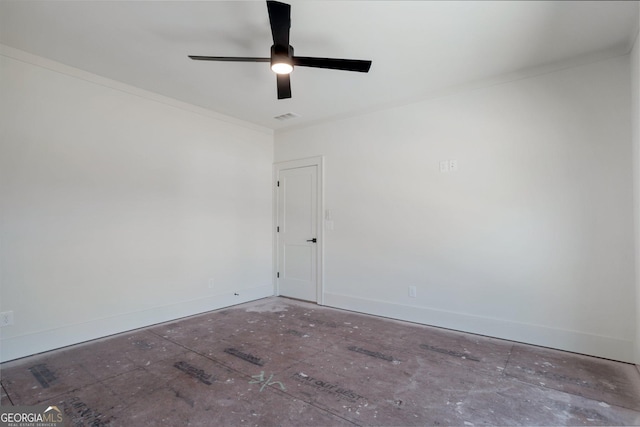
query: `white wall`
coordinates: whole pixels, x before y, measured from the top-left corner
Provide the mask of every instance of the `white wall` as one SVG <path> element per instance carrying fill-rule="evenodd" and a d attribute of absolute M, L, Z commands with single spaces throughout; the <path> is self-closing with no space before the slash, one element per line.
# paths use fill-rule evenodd
<path fill-rule="evenodd" d="M 325 207 L 332 210 L 335 228 L 325 234 L 325 301 L 329 305 L 629 361 L 640 356 L 640 281 L 634 281 L 631 131 L 633 127 L 636 171 L 640 169 L 638 106 L 638 43 L 630 57 L 624 57 L 276 135 L 275 161 L 322 155 L 326 156 Z M 6 360 L 271 294 L 271 191 L 272 135 L 267 131 L 9 49 L 1 49 L 0 62 L 0 311 L 14 310 L 16 324 L 1 329 L 0 360 Z M 445 174 L 438 172 L 438 160 L 458 159 L 459 171 Z M 410 284 L 418 287 L 418 298 L 407 297 Z M 635 104 L 632 122 L 630 112 L 632 84 Z"/>
<path fill-rule="evenodd" d="M 635 362 L 640 365 L 640 39 L 637 35 L 631 54 L 631 65 L 630 72 L 631 76 L 632 98 L 632 139 L 633 143 L 634 187 L 635 250 L 636 272 L 636 339 Z M 638 19 L 640 23 L 640 11 Z"/>
<path fill-rule="evenodd" d="M 274 294 L 271 279 L 271 180 L 273 133 L 220 116 L 4 47 L 0 54 L 0 311 L 13 310 L 16 324 L 1 329 L 1 359 L 8 360 L 49 349 Z"/>
<path fill-rule="evenodd" d="M 320 155 L 325 155 L 325 207 L 332 211 L 335 229 L 325 232 L 325 301 L 328 305 L 627 361 L 633 360 L 635 335 L 635 305 L 631 126 L 630 111 L 629 55 L 534 77 L 305 128 L 275 134 L 275 162 Z M 460 169 L 453 173 L 439 173 L 438 161 L 456 158 Z M 407 297 L 410 285 L 417 286 L 417 298 Z"/>

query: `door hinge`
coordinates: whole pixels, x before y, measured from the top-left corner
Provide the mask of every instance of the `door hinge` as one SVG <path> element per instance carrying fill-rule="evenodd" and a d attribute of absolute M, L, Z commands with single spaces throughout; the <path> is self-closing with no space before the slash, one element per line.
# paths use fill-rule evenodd
<path fill-rule="evenodd" d="M 277 273 L 277 278 L 281 277 L 280 276 L 280 274 L 278 271 Z"/>
<path fill-rule="evenodd" d="M 280 185 L 280 181 L 277 181 L 277 187 L 281 186 Z"/>
<path fill-rule="evenodd" d="M 277 232 L 281 231 L 279 230 L 279 226 L 277 226 Z"/>

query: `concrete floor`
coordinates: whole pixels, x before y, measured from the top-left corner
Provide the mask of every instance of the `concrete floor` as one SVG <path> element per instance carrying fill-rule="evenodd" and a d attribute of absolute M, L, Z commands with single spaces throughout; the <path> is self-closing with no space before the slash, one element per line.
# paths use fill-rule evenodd
<path fill-rule="evenodd" d="M 163 426 L 209 425 L 306 426 L 379 425 L 383 426 L 442 425 L 464 426 L 479 425 L 640 425 L 640 374 L 634 365 L 353 313 L 274 297 L 3 364 L 0 368 L 1 405 L 58 405 L 73 421 L 66 425 Z"/>

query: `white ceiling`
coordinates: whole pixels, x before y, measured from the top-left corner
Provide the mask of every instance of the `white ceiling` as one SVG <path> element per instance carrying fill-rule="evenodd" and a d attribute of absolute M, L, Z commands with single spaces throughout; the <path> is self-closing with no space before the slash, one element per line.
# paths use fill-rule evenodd
<path fill-rule="evenodd" d="M 291 42 L 297 55 L 363 59 L 371 59 L 373 63 L 369 74 L 297 67 L 291 75 L 293 99 L 277 101 L 275 76 L 267 63 L 233 63 L 191 61 L 186 55 L 239 56 L 267 57 L 272 43 L 265 1 L 52 1 L 0 0 L 0 43 L 128 84 L 273 129 L 302 125 L 420 99 L 453 87 L 583 57 L 622 54 L 628 51 L 637 31 L 638 3 L 625 1 L 512 1 L 480 2 L 460 1 L 313 1 L 291 0 L 292 10 Z M 298 113 L 299 118 L 281 122 L 272 117 L 289 112 Z"/>

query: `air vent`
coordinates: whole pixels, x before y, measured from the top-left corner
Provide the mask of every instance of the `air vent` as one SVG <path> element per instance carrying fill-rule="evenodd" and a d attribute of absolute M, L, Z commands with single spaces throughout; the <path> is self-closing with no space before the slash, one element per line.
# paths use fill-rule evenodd
<path fill-rule="evenodd" d="M 283 114 L 274 117 L 274 119 L 276 119 L 280 121 L 283 121 L 293 119 L 301 116 L 300 115 L 292 112 L 291 112 Z"/>

